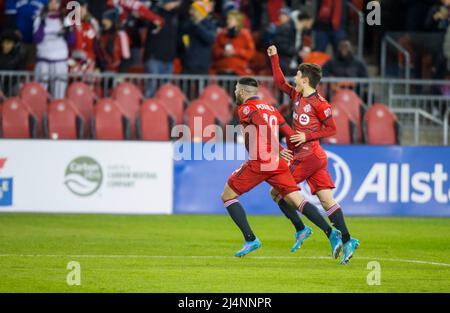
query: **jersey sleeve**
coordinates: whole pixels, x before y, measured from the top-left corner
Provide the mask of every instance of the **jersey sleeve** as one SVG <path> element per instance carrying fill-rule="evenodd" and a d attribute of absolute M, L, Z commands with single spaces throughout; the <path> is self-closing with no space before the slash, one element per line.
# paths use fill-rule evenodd
<path fill-rule="evenodd" d="M 238 112 L 239 118 L 241 124 L 249 124 L 253 115 L 257 113 L 257 109 L 254 106 L 250 105 L 243 105 L 239 108 Z"/>
<path fill-rule="evenodd" d="M 325 123 L 324 122 L 332 117 L 332 109 L 330 104 L 326 101 L 321 101 L 316 108 L 316 112 L 317 116 L 321 123 Z"/>

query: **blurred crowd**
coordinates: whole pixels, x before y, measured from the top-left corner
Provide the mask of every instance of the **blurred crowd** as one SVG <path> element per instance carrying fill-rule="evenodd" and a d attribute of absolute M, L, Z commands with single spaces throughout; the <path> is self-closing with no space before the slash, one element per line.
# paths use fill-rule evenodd
<path fill-rule="evenodd" d="M 265 52 L 268 45 L 275 44 L 278 48 L 282 70 L 288 75 L 294 75 L 298 64 L 304 61 L 322 64 L 325 76 L 354 77 L 368 77 L 366 61 L 357 57 L 348 36 L 348 29 L 356 26 L 356 22 L 352 25 L 347 4 L 348 0 L 223 0 L 219 1 L 203 0 L 158 0 L 150 1 L 128 0 L 78 0 L 81 15 L 78 24 L 72 0 L 0 0 L 1 28 L 0 70 L 34 70 L 37 78 L 45 82 L 45 78 L 51 74 L 56 78 L 55 98 L 64 93 L 67 73 L 85 74 L 98 72 L 137 72 L 153 74 L 171 74 L 175 73 L 192 74 L 270 75 L 270 70 Z M 450 67 L 450 41 L 449 18 L 450 0 L 426 0 L 422 1 L 402 0 L 380 1 L 383 11 L 393 6 L 402 4 L 408 8 L 404 28 L 418 26 L 414 15 L 425 11 L 426 15 L 418 30 L 430 30 L 443 34 L 443 47 L 433 58 L 434 66 L 440 66 L 436 77 L 441 78 L 447 74 Z M 400 18 L 387 14 L 381 21 L 395 28 L 395 20 Z M 353 4 L 364 12 L 367 0 L 353 0 Z M 155 90 L 151 80 L 146 88 L 146 96 L 151 96 Z"/>

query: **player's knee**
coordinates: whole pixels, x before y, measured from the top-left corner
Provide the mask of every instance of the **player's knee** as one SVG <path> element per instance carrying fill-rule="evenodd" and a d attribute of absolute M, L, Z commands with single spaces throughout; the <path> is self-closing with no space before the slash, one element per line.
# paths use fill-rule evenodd
<path fill-rule="evenodd" d="M 223 202 L 225 202 L 236 197 L 235 193 L 234 193 L 228 185 L 226 185 L 221 195 L 221 198 Z"/>
<path fill-rule="evenodd" d="M 324 209 L 327 210 L 333 206 L 337 202 L 332 198 L 327 199 L 329 198 L 325 199 L 320 199 L 321 204 Z"/>
<path fill-rule="evenodd" d="M 270 191 L 271 197 L 274 201 L 276 201 L 279 195 L 279 193 L 276 189 L 272 188 L 271 189 Z"/>

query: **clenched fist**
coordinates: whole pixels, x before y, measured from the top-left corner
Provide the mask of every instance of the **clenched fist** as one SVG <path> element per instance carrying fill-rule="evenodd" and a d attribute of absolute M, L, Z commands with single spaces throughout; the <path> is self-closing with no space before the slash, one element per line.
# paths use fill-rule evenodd
<path fill-rule="evenodd" d="M 270 46 L 269 46 L 267 50 L 268 56 L 272 56 L 277 54 L 277 50 L 276 46 L 272 45 Z"/>

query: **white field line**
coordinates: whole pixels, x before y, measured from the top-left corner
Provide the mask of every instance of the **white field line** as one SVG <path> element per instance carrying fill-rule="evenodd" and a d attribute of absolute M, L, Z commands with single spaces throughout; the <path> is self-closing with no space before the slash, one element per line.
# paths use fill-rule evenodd
<path fill-rule="evenodd" d="M 60 258 L 64 257 L 71 258 L 98 258 L 121 259 L 237 259 L 236 257 L 230 256 L 191 256 L 147 255 L 73 255 L 51 254 L 0 254 L 0 257 L 22 257 L 26 258 L 41 257 L 49 257 Z M 428 261 L 407 259 L 393 258 L 363 257 L 356 256 L 355 259 L 381 261 L 403 263 L 421 264 L 448 267 L 450 267 L 450 263 L 444 263 Z M 321 256 L 295 256 L 290 257 L 286 256 L 249 256 L 250 259 L 285 260 L 307 259 L 316 260 L 320 260 L 324 259 L 328 260 L 332 260 L 331 257 Z"/>

